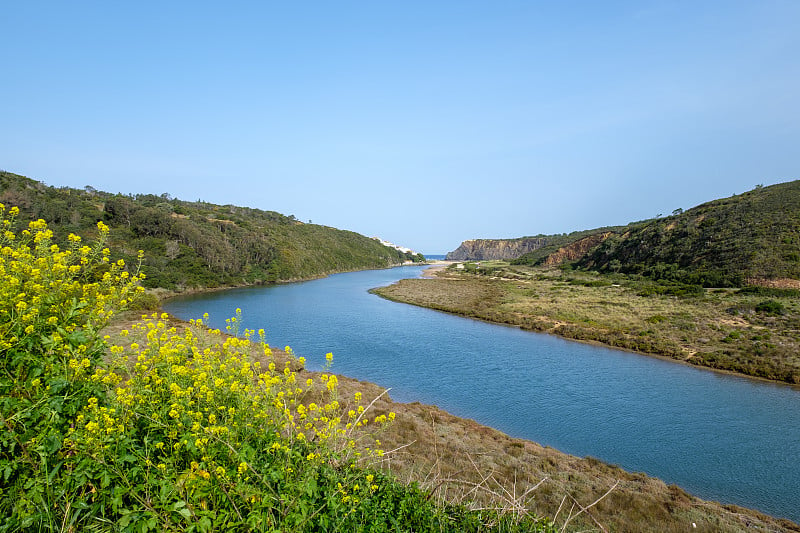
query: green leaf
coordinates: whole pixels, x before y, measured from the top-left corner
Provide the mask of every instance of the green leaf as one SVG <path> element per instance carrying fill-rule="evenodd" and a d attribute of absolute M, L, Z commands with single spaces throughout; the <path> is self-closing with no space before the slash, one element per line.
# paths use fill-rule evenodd
<path fill-rule="evenodd" d="M 58 471 L 65 461 L 63 460 L 59 462 L 58 462 L 48 475 L 48 483 L 52 483 Z"/>
<path fill-rule="evenodd" d="M 317 489 L 317 484 L 316 479 L 312 478 L 306 482 L 305 491 L 307 495 L 312 496 L 316 493 Z"/>
<path fill-rule="evenodd" d="M 62 444 L 60 437 L 57 435 L 50 435 L 45 438 L 44 444 L 44 451 L 49 454 L 52 454 L 61 448 Z"/>
<path fill-rule="evenodd" d="M 182 508 L 186 507 L 186 502 L 182 500 L 181 501 L 175 502 L 173 505 L 173 511 L 177 511 Z"/>
<path fill-rule="evenodd" d="M 197 525 L 199 530 L 202 531 L 210 531 L 213 526 L 212 522 L 208 516 L 204 516 L 198 521 Z"/>

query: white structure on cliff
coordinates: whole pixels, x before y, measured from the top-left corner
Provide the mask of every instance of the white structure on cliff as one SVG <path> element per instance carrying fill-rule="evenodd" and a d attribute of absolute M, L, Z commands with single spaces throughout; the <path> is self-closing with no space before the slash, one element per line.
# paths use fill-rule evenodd
<path fill-rule="evenodd" d="M 404 253 L 408 253 L 417 254 L 409 248 L 397 245 L 388 241 L 386 241 L 378 237 L 374 237 L 372 238 L 378 241 L 385 246 L 396 249 Z"/>

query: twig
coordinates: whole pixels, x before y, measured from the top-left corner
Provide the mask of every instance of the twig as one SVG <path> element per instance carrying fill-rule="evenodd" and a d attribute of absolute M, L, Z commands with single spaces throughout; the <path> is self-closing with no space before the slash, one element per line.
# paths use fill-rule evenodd
<path fill-rule="evenodd" d="M 398 447 L 392 450 L 383 452 L 385 456 L 386 455 L 393 453 L 409 446 L 417 442 L 416 440 L 415 440 L 408 443 Z"/>
<path fill-rule="evenodd" d="M 62 521 L 61 528 L 62 532 L 66 531 L 65 527 L 67 519 L 71 505 L 71 501 L 70 499 L 67 503 L 64 513 L 64 517 Z"/>
<path fill-rule="evenodd" d="M 231 504 L 236 512 L 237 515 L 240 521 L 244 520 L 236 504 L 225 487 L 223 482 L 221 482 L 218 484 L 225 494 L 228 500 Z"/>
<path fill-rule="evenodd" d="M 384 466 L 384 462 L 388 467 L 391 471 L 391 454 L 392 454 L 415 443 L 416 440 L 403 445 L 395 448 L 395 449 L 388 451 L 384 451 L 380 458 L 380 464 Z"/>
<path fill-rule="evenodd" d="M 557 518 L 560 513 L 564 503 L 566 500 L 566 494 L 565 494 L 561 501 L 561 502 L 555 514 L 552 519 L 554 523 L 556 522 Z"/>
<path fill-rule="evenodd" d="M 572 500 L 580 507 L 580 511 L 573 516 L 572 516 L 570 512 L 570 517 L 565 521 L 562 527 L 562 531 L 565 529 L 567 524 L 574 518 L 580 515 L 581 513 L 586 512 L 598 526 L 605 532 L 607 531 L 587 510 L 594 506 L 611 493 L 619 484 L 621 480 L 617 480 L 613 486 L 605 493 L 592 503 L 585 507 L 581 506 L 579 502 L 573 497 L 569 495 Z"/>
<path fill-rule="evenodd" d="M 465 496 L 467 496 L 472 493 L 479 488 L 481 488 L 485 482 L 489 479 L 493 479 L 493 471 L 488 474 L 489 475 L 484 476 L 480 469 L 477 465 L 470 454 L 466 454 L 479 476 L 483 477 L 478 485 L 477 483 Z M 508 500 L 496 492 L 488 488 L 485 488 L 486 491 L 494 495 L 502 500 Z"/>
<path fill-rule="evenodd" d="M 388 388 L 372 400 L 368 406 L 359 415 L 356 420 L 352 425 L 350 429 L 348 430 L 347 435 L 349 437 L 355 427 L 357 427 L 358 423 L 362 418 L 366 414 L 376 401 L 391 390 L 391 388 Z"/>

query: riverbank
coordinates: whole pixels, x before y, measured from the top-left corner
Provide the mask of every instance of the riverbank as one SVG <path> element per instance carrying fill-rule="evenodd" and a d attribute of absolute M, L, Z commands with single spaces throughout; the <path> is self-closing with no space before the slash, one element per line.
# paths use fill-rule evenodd
<path fill-rule="evenodd" d="M 573 340 L 598 343 L 639 353 L 664 357 L 683 363 L 774 381 L 800 384 L 800 312 L 795 298 L 770 289 L 749 292 L 726 289 L 705 290 L 698 294 L 683 296 L 651 293 L 652 289 L 639 282 L 613 282 L 590 273 L 565 273 L 557 269 L 538 269 L 483 262 L 484 273 L 451 268 L 438 270 L 428 279 L 409 279 L 372 291 L 387 299 L 488 321 L 556 335 Z"/>
<path fill-rule="evenodd" d="M 329 271 L 318 275 L 299 278 L 284 279 L 269 283 L 246 283 L 232 284 L 213 287 L 191 287 L 175 290 L 160 288 L 148 289 L 147 293 L 155 297 L 159 302 L 163 302 L 171 298 L 201 294 L 206 294 L 239 288 L 254 287 L 269 285 L 281 285 L 322 279 L 332 275 L 351 272 L 357 272 L 367 270 L 381 270 L 416 265 L 423 265 L 427 264 L 432 265 L 430 271 L 439 268 L 439 261 L 429 261 L 422 263 L 406 262 L 398 264 L 394 264 L 381 269 L 357 269 L 335 270 Z"/>
<path fill-rule="evenodd" d="M 387 452 L 382 466 L 403 480 L 416 481 L 435 492 L 436 496 L 452 501 L 473 500 L 484 506 L 502 505 L 509 509 L 521 505 L 541 515 L 555 517 L 557 525 L 599 499 L 598 503 L 569 524 L 581 530 L 638 531 L 740 531 L 747 529 L 762 531 L 800 531 L 797 524 L 769 517 L 756 511 L 700 500 L 675 487 L 643 474 L 629 473 L 591 458 L 581 459 L 529 441 L 512 438 L 498 431 L 472 421 L 458 418 L 433 406 L 393 402 L 380 386 L 340 376 L 340 399 L 352 398 L 355 391 L 361 391 L 367 403 L 378 397 L 371 409 L 375 415 L 397 412 L 396 422 L 378 436 Z M 139 317 L 129 312 L 107 329 L 111 343 L 123 342 L 116 337 L 122 329 L 131 329 L 130 324 Z M 180 328 L 188 326 L 185 322 L 172 319 L 172 325 Z M 314 372 L 302 371 L 302 379 L 315 376 Z"/>
<path fill-rule="evenodd" d="M 424 270 L 421 277 L 427 279 L 434 278 L 438 276 L 442 272 L 455 262 L 452 261 L 440 260 L 430 262 L 431 266 Z"/>

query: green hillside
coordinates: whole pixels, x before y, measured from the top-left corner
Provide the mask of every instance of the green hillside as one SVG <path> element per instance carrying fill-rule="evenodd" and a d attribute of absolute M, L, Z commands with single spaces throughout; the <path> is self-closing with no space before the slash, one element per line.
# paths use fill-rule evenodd
<path fill-rule="evenodd" d="M 7 172 L 0 172 L 0 202 L 20 208 L 20 219 L 45 219 L 55 233 L 55 242 L 64 243 L 69 233 L 89 235 L 96 231 L 96 223 L 101 220 L 111 227 L 110 247 L 129 264 L 134 263 L 138 250 L 144 250 L 146 258 L 141 270 L 146 274 L 144 286 L 177 289 L 272 282 L 315 277 L 338 271 L 388 267 L 408 260 L 423 261 L 423 256 L 403 253 L 357 233 L 298 221 L 293 217 L 270 211 L 202 202 L 187 202 L 164 195 L 141 194 L 133 195 L 110 194 L 88 187 L 81 189 L 51 187 L 37 181 Z"/>
<path fill-rule="evenodd" d="M 709 286 L 738 286 L 758 280 L 800 279 L 800 180 L 756 189 L 724 199 L 715 200 L 667 217 L 633 223 L 623 228 L 615 228 L 611 236 L 576 260 L 573 266 L 590 270 L 636 274 L 657 280 L 665 280 Z M 539 250 L 536 254 L 524 256 L 516 261 L 520 264 L 538 264 L 550 250 Z M 581 232 L 581 237 L 592 232 Z"/>

